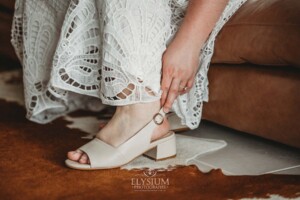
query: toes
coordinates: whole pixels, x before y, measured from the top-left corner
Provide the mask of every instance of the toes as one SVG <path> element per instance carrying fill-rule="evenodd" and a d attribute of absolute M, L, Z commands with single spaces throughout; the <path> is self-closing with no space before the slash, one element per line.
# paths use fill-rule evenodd
<path fill-rule="evenodd" d="M 88 164 L 89 162 L 88 156 L 86 154 L 82 154 L 82 155 L 79 160 L 79 163 L 84 164 Z"/>
<path fill-rule="evenodd" d="M 75 150 L 77 151 L 72 151 L 68 152 L 68 155 L 67 155 L 70 160 L 78 162 L 82 164 L 89 164 L 89 159 L 87 155 L 80 150 Z"/>
<path fill-rule="evenodd" d="M 68 152 L 67 156 L 70 160 L 77 161 L 80 159 L 83 153 L 82 151 L 78 150 L 74 151 L 72 151 Z"/>

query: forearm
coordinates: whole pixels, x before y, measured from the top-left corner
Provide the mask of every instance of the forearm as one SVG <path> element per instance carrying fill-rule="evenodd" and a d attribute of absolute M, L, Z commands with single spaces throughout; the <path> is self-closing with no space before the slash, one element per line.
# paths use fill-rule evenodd
<path fill-rule="evenodd" d="M 182 24 L 175 37 L 174 40 L 184 40 L 185 42 L 190 44 L 193 49 L 199 51 L 207 39 L 213 28 L 220 17 L 228 2 L 228 0 L 190 0 L 185 17 L 183 20 Z"/>

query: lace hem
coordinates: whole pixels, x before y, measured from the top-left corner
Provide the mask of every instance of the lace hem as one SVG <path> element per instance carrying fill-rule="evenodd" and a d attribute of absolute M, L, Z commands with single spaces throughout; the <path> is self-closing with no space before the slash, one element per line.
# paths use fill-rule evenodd
<path fill-rule="evenodd" d="M 149 1 L 139 0 L 126 1 L 110 0 L 95 1 L 91 0 L 67 0 L 63 1 L 55 0 L 42 1 L 36 0 L 29 0 L 25 1 L 17 0 L 15 6 L 15 12 L 12 29 L 12 43 L 24 69 L 24 82 L 25 100 L 27 112 L 27 118 L 38 123 L 46 123 L 62 115 L 77 109 L 96 110 L 102 106 L 100 98 L 104 104 L 115 105 L 125 105 L 136 103 L 157 101 L 160 97 L 161 56 L 179 28 L 189 0 L 153 0 Z M 172 108 L 181 119 L 183 123 L 193 129 L 198 127 L 201 120 L 203 101 L 208 101 L 208 85 L 207 74 L 214 47 L 214 41 L 219 31 L 229 19 L 246 0 L 230 0 L 220 19 L 216 25 L 202 51 L 200 58 L 200 67 L 194 85 L 189 94 L 178 97 Z"/>

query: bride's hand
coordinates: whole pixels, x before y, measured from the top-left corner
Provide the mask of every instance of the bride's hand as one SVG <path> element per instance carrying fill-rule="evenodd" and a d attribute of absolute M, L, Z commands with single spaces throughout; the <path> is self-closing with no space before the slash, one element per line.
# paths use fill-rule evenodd
<path fill-rule="evenodd" d="M 199 65 L 199 61 L 200 47 L 185 39 L 176 37 L 170 44 L 164 53 L 162 57 L 162 80 L 161 84 L 163 93 L 162 92 L 161 104 L 164 108 L 164 112 L 169 112 L 175 99 L 180 95 L 189 92 L 194 83 L 195 76 L 198 70 Z"/>

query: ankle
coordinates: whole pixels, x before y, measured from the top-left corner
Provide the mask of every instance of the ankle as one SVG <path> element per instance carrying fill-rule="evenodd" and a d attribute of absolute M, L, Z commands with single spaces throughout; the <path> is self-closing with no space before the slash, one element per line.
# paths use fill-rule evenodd
<path fill-rule="evenodd" d="M 140 103 L 117 107 L 116 112 L 116 114 L 121 114 L 119 113 L 126 114 L 127 114 L 131 116 L 138 116 L 138 117 L 142 116 L 146 116 L 151 115 L 151 116 L 159 111 L 160 107 L 160 101 L 154 101 L 156 102 L 144 103 Z"/>

